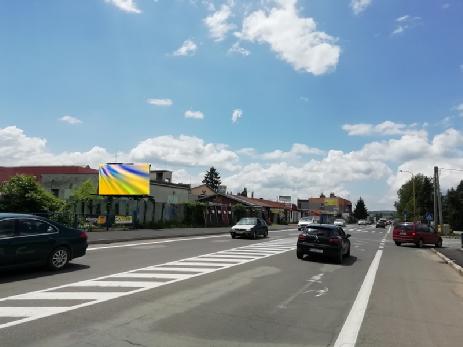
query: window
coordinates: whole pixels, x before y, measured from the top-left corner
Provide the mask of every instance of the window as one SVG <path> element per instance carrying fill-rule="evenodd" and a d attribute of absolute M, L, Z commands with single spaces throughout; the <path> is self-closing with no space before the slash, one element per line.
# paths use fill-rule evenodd
<path fill-rule="evenodd" d="M 8 220 L 4 220 L 0 221 L 0 238 L 14 236 L 15 232 L 15 221 L 12 219 Z"/>
<path fill-rule="evenodd" d="M 25 235 L 36 235 L 56 232 L 56 229 L 54 227 L 47 223 L 42 221 L 30 219 L 25 219 L 20 221 L 19 227 L 19 231 L 20 235 L 24 236 Z"/>

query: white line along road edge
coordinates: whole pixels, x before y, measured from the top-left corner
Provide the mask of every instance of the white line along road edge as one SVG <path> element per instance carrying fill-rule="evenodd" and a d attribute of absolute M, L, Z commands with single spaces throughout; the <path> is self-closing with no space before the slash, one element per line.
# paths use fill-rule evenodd
<path fill-rule="evenodd" d="M 178 260 L 91 279 L 22 294 L 5 297 L 0 299 L 0 318 L 14 319 L 0 325 L 0 329 L 28 322 L 53 315 L 70 311 L 125 296 L 130 295 L 203 275 L 287 252 L 296 249 L 294 238 L 284 238 L 216 252 Z M 49 307 L 38 307 L 33 304 L 38 300 L 54 300 L 54 305 Z M 21 307 L 17 305 L 8 306 L 10 302 L 15 300 L 30 301 L 32 303 Z M 112 288 L 111 292 L 102 292 L 95 289 L 91 292 L 85 291 L 85 287 L 90 288 Z M 73 305 L 66 304 L 65 300 L 71 300 L 71 298 L 86 302 Z M 124 292 L 119 288 L 134 288 Z M 65 291 L 71 288 L 72 292 Z"/>
<path fill-rule="evenodd" d="M 391 226 L 381 241 L 379 249 L 376 253 L 362 284 L 355 301 L 343 326 L 333 347 L 351 347 L 355 346 L 368 304 L 372 289 L 383 252 L 384 245 L 387 235 L 389 234 L 392 227 Z"/>

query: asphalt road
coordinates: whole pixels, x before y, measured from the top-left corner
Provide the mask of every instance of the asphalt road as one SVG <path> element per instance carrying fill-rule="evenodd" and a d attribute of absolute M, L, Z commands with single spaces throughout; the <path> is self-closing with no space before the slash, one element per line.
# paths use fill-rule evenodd
<path fill-rule="evenodd" d="M 294 250 L 298 232 L 294 230 L 271 232 L 270 238 L 257 240 L 235 239 L 225 235 L 134 242 L 92 246 L 85 257 L 74 261 L 65 272 L 52 273 L 38 269 L 0 273 L 0 346 L 112 346 L 349 346 L 352 341 L 360 346 L 457 346 L 463 341 L 461 322 L 463 315 L 463 279 L 429 250 L 395 246 L 384 229 L 376 229 L 372 226 L 347 226 L 346 231 L 352 235 L 352 254 L 341 266 L 322 258 L 298 261 Z"/>

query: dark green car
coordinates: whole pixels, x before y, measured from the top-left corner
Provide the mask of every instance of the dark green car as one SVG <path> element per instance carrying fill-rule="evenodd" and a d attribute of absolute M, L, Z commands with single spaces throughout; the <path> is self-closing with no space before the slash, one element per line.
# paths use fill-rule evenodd
<path fill-rule="evenodd" d="M 47 265 L 54 270 L 59 270 L 66 266 L 70 260 L 85 255 L 88 244 L 87 241 L 87 233 L 83 231 L 71 228 L 65 226 L 42 217 L 24 214 L 0 213 L 0 269 L 33 265 Z"/>

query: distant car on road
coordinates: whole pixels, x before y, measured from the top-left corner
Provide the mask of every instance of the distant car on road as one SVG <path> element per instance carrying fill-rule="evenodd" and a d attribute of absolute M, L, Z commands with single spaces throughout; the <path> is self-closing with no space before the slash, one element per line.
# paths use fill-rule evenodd
<path fill-rule="evenodd" d="M 268 227 L 265 221 L 261 218 L 249 217 L 241 218 L 235 226 L 233 226 L 230 232 L 232 238 L 236 238 L 238 236 L 244 236 L 252 238 L 250 239 L 255 239 L 259 236 L 268 237 Z"/>
<path fill-rule="evenodd" d="M 366 225 L 369 223 L 365 220 L 361 219 L 359 220 L 358 220 L 357 224 L 360 225 Z"/>
<path fill-rule="evenodd" d="M 88 245 L 86 232 L 65 226 L 42 217 L 32 215 L 24 214 L 0 213 L 0 268 L 6 268 L 36 265 L 45 265 L 54 270 L 59 270 L 65 267 L 69 261 L 75 258 L 84 256 Z"/>
<path fill-rule="evenodd" d="M 382 219 L 379 219 L 376 224 L 376 228 L 385 228 L 387 223 L 386 224 L 386 220 Z"/>
<path fill-rule="evenodd" d="M 425 224 L 417 223 L 406 222 L 402 223 L 399 223 L 394 227 L 393 232 L 393 239 L 396 245 L 399 246 L 405 243 L 411 243 L 415 244 L 419 248 L 426 244 L 431 244 L 437 247 L 442 247 L 442 239 L 440 236 L 432 227 Z"/>
<path fill-rule="evenodd" d="M 345 227 L 346 225 L 346 223 L 344 219 L 336 219 L 333 224 L 337 226 Z"/>
<path fill-rule="evenodd" d="M 311 217 L 303 217 L 299 220 L 298 225 L 298 229 L 299 231 L 303 230 L 306 226 L 313 224 L 318 224 L 318 222 L 314 219 Z"/>
<path fill-rule="evenodd" d="M 309 255 L 318 254 L 330 257 L 334 257 L 337 263 L 341 265 L 344 256 L 350 256 L 350 250 L 351 244 L 349 239 L 351 235 L 345 233 L 341 227 L 323 224 L 319 225 L 311 225 L 298 236 L 297 247 L 297 258 L 302 259 L 305 254 Z"/>

